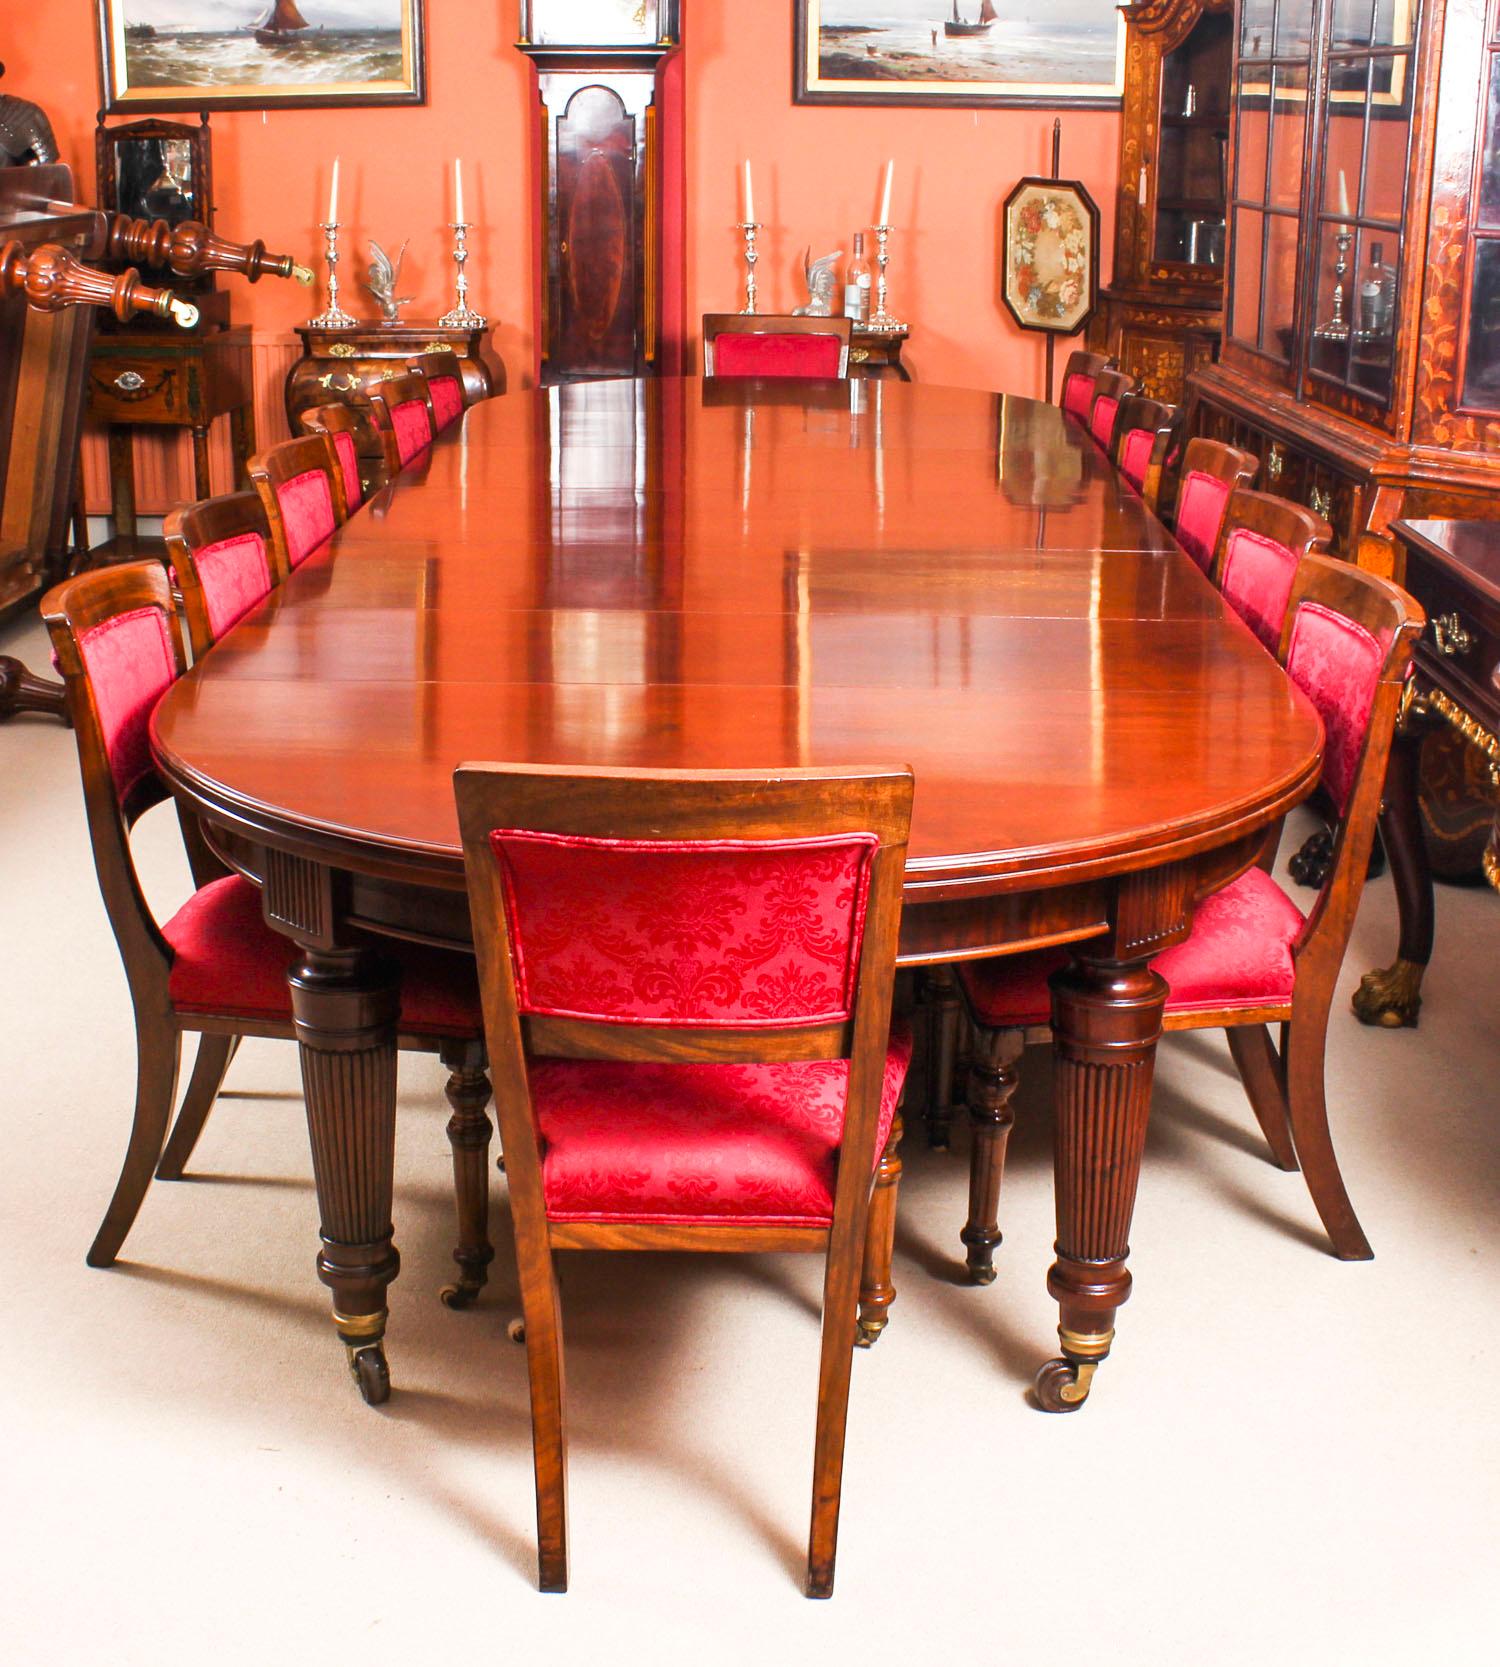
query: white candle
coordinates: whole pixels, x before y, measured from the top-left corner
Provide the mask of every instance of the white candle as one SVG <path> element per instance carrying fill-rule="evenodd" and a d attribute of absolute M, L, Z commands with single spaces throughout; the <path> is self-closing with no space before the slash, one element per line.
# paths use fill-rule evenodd
<path fill-rule="evenodd" d="M 454 169 L 455 191 L 455 212 L 456 220 L 459 224 L 465 223 L 462 176 L 460 159 L 455 159 Z"/>
<path fill-rule="evenodd" d="M 754 207 L 751 170 L 751 163 L 747 158 L 744 163 L 743 210 L 743 217 L 746 224 L 756 224 Z"/>
<path fill-rule="evenodd" d="M 1148 180 L 1146 164 L 1142 163 L 1140 167 L 1138 179 L 1138 203 L 1143 205 L 1147 202 Z"/>
<path fill-rule="evenodd" d="M 333 166 L 330 195 L 327 219 L 329 224 L 337 224 L 338 185 L 339 181 L 339 158 L 336 156 Z"/>
<path fill-rule="evenodd" d="M 1340 168 L 1338 176 L 1338 184 L 1339 212 L 1342 218 L 1347 222 L 1350 212 L 1350 208 L 1345 171 Z"/>
<path fill-rule="evenodd" d="M 894 163 L 892 159 L 888 160 L 884 176 L 883 187 L 879 217 L 877 224 L 885 226 L 890 226 L 890 209 Z"/>

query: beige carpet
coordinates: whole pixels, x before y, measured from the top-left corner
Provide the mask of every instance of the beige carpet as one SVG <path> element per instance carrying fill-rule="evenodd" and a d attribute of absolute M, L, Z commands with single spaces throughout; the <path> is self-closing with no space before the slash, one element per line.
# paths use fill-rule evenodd
<path fill-rule="evenodd" d="M 1329 1039 L 1331 1100 L 1346 1177 L 1378 1258 L 1362 1266 L 1331 1259 L 1301 1181 L 1270 1166 L 1219 1037 L 1176 1038 L 1164 1045 L 1132 1253 L 1137 1287 L 1088 1407 L 1066 1419 L 1031 1410 L 1025 1388 L 1054 1343 L 1055 1311 L 1042 1288 L 1052 1238 L 1046 1054 L 1028 1055 L 1004 1208 L 999 1280 L 986 1291 L 955 1283 L 966 1159 L 909 1143 L 891 1330 L 856 1362 L 836 1596 L 822 1605 L 801 1597 L 816 1372 L 817 1280 L 811 1260 L 585 1255 L 564 1261 L 572 1426 L 572 1592 L 537 1594 L 523 1351 L 504 1337 L 515 1307 L 502 1178 L 495 1178 L 497 1263 L 482 1305 L 462 1315 L 439 1306 L 453 1232 L 441 1071 L 433 1060 L 403 1058 L 396 1219 L 404 1271 L 392 1294 L 390 1407 L 366 1410 L 349 1381 L 313 1268 L 317 1224 L 293 1048 L 247 1043 L 184 1184 L 154 1186 L 116 1270 L 88 1271 L 82 1257 L 113 1186 L 128 1124 L 133 1065 L 130 1005 L 90 868 L 72 739 L 54 725 L 23 719 L 0 731 L 0 861 L 6 965 L 1 1142 L 0 1662 L 30 1664 L 506 1661 L 704 1663 L 1091 1661 L 1116 1664 L 1489 1663 L 1497 1660 L 1497 1229 L 1500 901 L 1487 892 L 1439 889 L 1439 950 L 1420 1031 L 1372 1033 L 1347 1016 L 1347 988 L 1395 943 L 1390 881 L 1369 890 Z M 174 821 L 165 806 L 140 827 L 138 858 L 153 901 L 168 909 L 188 884 Z M 0 647 L 45 663 L 39 631 L 0 630 Z"/>

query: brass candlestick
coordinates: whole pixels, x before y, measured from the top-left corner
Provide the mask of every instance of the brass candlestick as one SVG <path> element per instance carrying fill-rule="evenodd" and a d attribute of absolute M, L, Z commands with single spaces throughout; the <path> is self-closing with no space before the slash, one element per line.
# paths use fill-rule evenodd
<path fill-rule="evenodd" d="M 887 311 L 887 288 L 886 269 L 889 256 L 887 245 L 889 234 L 892 228 L 887 224 L 878 224 L 872 228 L 876 234 L 878 247 L 876 256 L 878 268 L 875 311 L 865 324 L 868 330 L 894 333 L 905 330 L 906 325 Z"/>
<path fill-rule="evenodd" d="M 314 327 L 328 329 L 351 328 L 359 322 L 340 307 L 338 295 L 339 286 L 336 269 L 339 261 L 338 244 L 339 221 L 322 222 L 320 228 L 325 233 L 325 257 L 328 268 L 328 304 L 324 311 L 309 322 Z"/>
<path fill-rule="evenodd" d="M 466 329 L 480 329 L 486 326 L 488 319 L 469 308 L 467 301 L 467 285 L 465 266 L 468 256 L 466 244 L 467 231 L 473 223 L 459 220 L 449 224 L 455 238 L 453 256 L 456 268 L 456 305 L 437 321 L 443 327 Z"/>
<path fill-rule="evenodd" d="M 756 238 L 762 222 L 744 221 L 737 223 L 744 236 L 744 257 L 746 264 L 746 305 L 740 310 L 744 315 L 757 313 L 755 267 L 758 257 L 756 246 Z"/>

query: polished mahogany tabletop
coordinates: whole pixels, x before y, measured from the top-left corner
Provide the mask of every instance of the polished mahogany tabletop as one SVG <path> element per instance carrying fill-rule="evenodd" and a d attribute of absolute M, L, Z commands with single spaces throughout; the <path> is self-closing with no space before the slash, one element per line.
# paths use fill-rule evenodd
<path fill-rule="evenodd" d="M 379 495 L 168 694 L 155 719 L 156 749 L 167 776 L 202 806 L 230 810 L 264 828 L 449 889 L 463 884 L 450 776 L 460 760 L 731 769 L 869 762 L 910 764 L 917 778 L 908 899 L 1077 879 L 1096 869 L 1149 864 L 1272 817 L 1305 793 L 1316 774 L 1322 735 L 1315 714 L 1082 431 L 1053 407 L 1020 397 L 890 382 L 806 385 L 654 378 L 517 392 L 483 403 Z"/>

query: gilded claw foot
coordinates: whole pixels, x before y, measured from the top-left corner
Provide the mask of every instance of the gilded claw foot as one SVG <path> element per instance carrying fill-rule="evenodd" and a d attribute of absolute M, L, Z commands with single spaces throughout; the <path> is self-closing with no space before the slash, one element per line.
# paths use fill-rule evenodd
<path fill-rule="evenodd" d="M 1064 1356 L 1047 1361 L 1038 1371 L 1034 1380 L 1034 1393 L 1041 1409 L 1051 1413 L 1064 1413 L 1077 1411 L 1088 1398 L 1097 1366 L 1108 1355 L 1114 1332 L 1091 1334 L 1075 1333 L 1059 1329 Z"/>
<path fill-rule="evenodd" d="M 1417 1027 L 1421 1003 L 1420 986 L 1425 969 L 1423 965 L 1398 958 L 1389 968 L 1376 969 L 1366 973 L 1352 999 L 1353 1012 L 1361 1023 L 1386 1028 Z"/>

